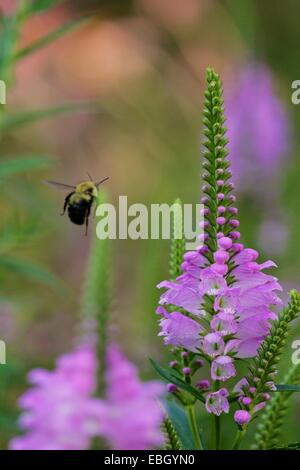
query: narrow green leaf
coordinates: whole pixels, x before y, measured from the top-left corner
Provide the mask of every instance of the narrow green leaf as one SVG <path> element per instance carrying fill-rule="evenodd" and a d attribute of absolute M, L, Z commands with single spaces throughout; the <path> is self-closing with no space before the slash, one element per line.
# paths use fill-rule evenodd
<path fill-rule="evenodd" d="M 63 36 L 67 33 L 71 31 L 76 29 L 86 23 L 91 19 L 89 18 L 78 18 L 80 19 L 71 20 L 37 40 L 28 46 L 23 48 L 16 52 L 11 61 L 17 61 L 26 57 L 31 54 L 52 43 Z"/>
<path fill-rule="evenodd" d="M 96 112 L 103 111 L 103 108 L 91 102 L 85 102 L 81 103 L 69 103 L 59 106 L 55 106 L 47 108 L 38 109 L 25 111 L 20 113 L 8 113 L 2 116 L 0 120 L 0 131 L 6 130 L 10 130 L 14 128 L 19 126 L 29 124 L 38 121 L 42 119 L 54 117 L 60 115 L 65 115 L 70 114 L 76 112 Z"/>
<path fill-rule="evenodd" d="M 175 373 L 173 369 L 169 368 L 164 368 L 154 361 L 153 359 L 149 358 L 150 362 L 151 363 L 153 367 L 160 376 L 168 382 L 172 383 L 176 385 L 180 388 L 188 392 L 203 403 L 205 402 L 204 398 L 200 392 L 192 386 L 184 381 Z"/>
<path fill-rule="evenodd" d="M 18 246 L 23 246 L 27 243 L 32 243 L 32 241 L 40 232 L 43 228 L 39 225 L 39 221 L 34 218 L 30 218 L 25 221 L 19 222 L 13 218 L 7 221 L 0 231 L 0 254 L 6 253 L 11 250 Z"/>
<path fill-rule="evenodd" d="M 8 157 L 1 157 L 0 166 L 0 178 L 6 178 L 22 172 L 40 170 L 49 167 L 52 161 L 49 157 L 36 155 L 31 155 L 27 156 L 23 156 L 19 158 L 13 158 L 9 159 Z"/>
<path fill-rule="evenodd" d="M 300 442 L 296 443 L 294 443 L 286 445 L 284 445 L 280 447 L 271 447 L 265 450 L 300 450 Z"/>
<path fill-rule="evenodd" d="M 300 386 L 287 384 L 276 384 L 276 390 L 273 391 L 280 392 L 300 392 Z"/>
<path fill-rule="evenodd" d="M 11 66 L 10 60 L 13 54 L 18 40 L 21 23 L 18 10 L 14 15 L 8 16 L 3 16 L 0 20 L 0 77 L 5 83 L 7 88 L 11 83 Z"/>
<path fill-rule="evenodd" d="M 173 401 L 167 399 L 163 401 L 163 406 L 168 416 L 171 421 L 176 432 L 179 438 L 181 444 L 182 450 L 193 450 L 195 446 L 194 445 L 193 438 L 191 433 L 187 416 L 184 410 Z"/>
<path fill-rule="evenodd" d="M 28 15 L 41 13 L 48 10 L 52 7 L 57 5 L 63 1 L 61 0 L 32 0 L 26 9 L 26 14 Z"/>
<path fill-rule="evenodd" d="M 31 280 L 40 282 L 44 284 L 55 288 L 62 291 L 62 285 L 60 281 L 54 274 L 50 272 L 44 267 L 31 262 L 31 261 L 16 258 L 9 255 L 0 256 L 0 268 L 9 270 L 16 273 L 23 275 Z"/>

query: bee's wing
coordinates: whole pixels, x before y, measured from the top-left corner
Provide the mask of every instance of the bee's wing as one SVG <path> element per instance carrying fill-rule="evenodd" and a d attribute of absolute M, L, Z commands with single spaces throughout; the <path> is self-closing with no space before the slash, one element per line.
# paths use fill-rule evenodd
<path fill-rule="evenodd" d="M 65 184 L 57 182 L 47 180 L 43 180 L 44 183 L 59 190 L 72 190 L 76 189 L 76 186 Z"/>

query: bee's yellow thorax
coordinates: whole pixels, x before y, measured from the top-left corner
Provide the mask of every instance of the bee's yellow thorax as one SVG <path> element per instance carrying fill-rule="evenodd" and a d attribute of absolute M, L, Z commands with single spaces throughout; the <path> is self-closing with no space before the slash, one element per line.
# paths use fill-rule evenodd
<path fill-rule="evenodd" d="M 96 186 L 93 182 L 89 181 L 85 181 L 78 184 L 76 187 L 74 195 L 72 196 L 72 200 L 75 202 L 76 199 L 76 202 L 83 199 L 89 202 L 90 201 L 92 197 L 97 198 L 98 196 L 98 191 Z"/>

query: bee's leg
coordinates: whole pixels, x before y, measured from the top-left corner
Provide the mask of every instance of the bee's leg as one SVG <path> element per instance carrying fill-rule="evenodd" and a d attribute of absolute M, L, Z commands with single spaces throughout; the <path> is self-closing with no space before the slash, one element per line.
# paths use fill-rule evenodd
<path fill-rule="evenodd" d="M 87 210 L 85 218 L 85 225 L 86 229 L 85 232 L 85 236 L 87 236 L 89 221 L 89 219 L 91 207 L 90 205 L 87 209 Z"/>
<path fill-rule="evenodd" d="M 97 204 L 94 205 L 93 214 L 93 219 L 95 219 L 97 208 Z"/>
<path fill-rule="evenodd" d="M 65 199 L 63 209 L 63 213 L 62 211 L 61 215 L 64 215 L 65 212 L 69 201 L 71 196 L 75 193 L 73 192 L 71 192 Z"/>

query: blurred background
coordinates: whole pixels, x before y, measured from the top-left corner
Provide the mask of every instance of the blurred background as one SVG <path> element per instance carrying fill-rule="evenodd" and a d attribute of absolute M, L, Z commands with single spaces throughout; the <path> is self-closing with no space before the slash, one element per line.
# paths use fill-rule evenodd
<path fill-rule="evenodd" d="M 81 290 L 89 247 L 89 237 L 84 237 L 84 231 L 60 216 L 64 194 L 53 191 L 41 183 L 43 178 L 74 184 L 86 178 L 87 171 L 97 180 L 110 175 L 106 188 L 111 201 L 117 204 L 119 195 L 128 195 L 128 203 L 172 203 L 178 196 L 186 203 L 198 202 L 200 195 L 202 99 L 206 67 L 211 66 L 223 76 L 231 152 L 240 213 L 242 237 L 245 244 L 260 251 L 262 260 L 271 257 L 278 265 L 277 275 L 284 287 L 284 299 L 290 287 L 300 288 L 299 210 L 300 190 L 299 182 L 300 107 L 291 103 L 291 82 L 300 78 L 298 54 L 300 4 L 294 0 L 278 1 L 238 0 L 76 0 L 64 2 L 39 2 L 46 6 L 16 23 L 5 21 L 18 5 L 17 1 L 1 0 L 1 43 L 0 78 L 6 82 L 6 105 L 0 105 L 1 152 L 0 157 L 0 337 L 7 344 L 7 366 L 0 366 L 0 446 L 5 449 L 8 438 L 16 434 L 17 398 L 24 390 L 26 373 L 31 367 L 52 367 L 54 359 L 71 348 L 76 331 Z M 138 364 L 143 378 L 155 376 L 148 363 L 148 356 L 163 357 L 162 341 L 157 336 L 157 318 L 154 313 L 158 299 L 157 283 L 168 276 L 168 241 L 112 241 L 113 296 L 112 313 L 119 340 L 128 356 Z M 62 25 L 74 22 L 78 26 L 49 44 L 28 53 L 27 47 Z M 300 412 L 300 403 L 297 412 L 291 416 L 288 431 L 293 434 Z M 23 51 L 23 55 L 8 61 L 9 49 Z M 1 172 L 1 162 L 5 162 L 6 170 Z M 90 235 L 96 225 L 92 220 Z M 285 359 L 290 362 L 290 348 Z"/>

